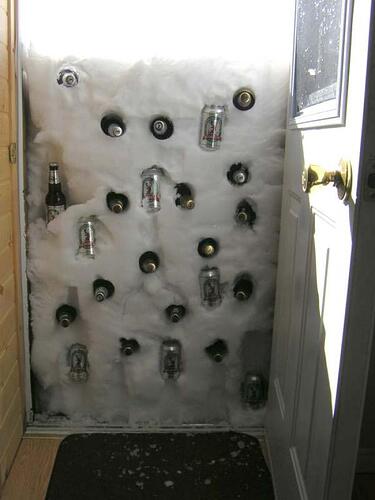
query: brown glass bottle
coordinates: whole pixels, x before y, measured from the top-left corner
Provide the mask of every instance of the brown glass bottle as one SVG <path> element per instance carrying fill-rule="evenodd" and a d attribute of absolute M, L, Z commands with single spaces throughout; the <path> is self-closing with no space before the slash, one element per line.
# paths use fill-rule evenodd
<path fill-rule="evenodd" d="M 66 210 L 66 200 L 65 196 L 62 191 L 61 182 L 59 174 L 59 167 L 57 163 L 49 163 L 49 175 L 48 192 L 45 199 L 46 205 L 46 220 L 47 224 L 53 220 L 62 212 Z"/>
<path fill-rule="evenodd" d="M 216 341 L 205 348 L 205 351 L 208 356 L 216 362 L 221 362 L 228 352 L 228 348 L 226 342 L 220 339 L 216 340 Z"/>
<path fill-rule="evenodd" d="M 106 197 L 106 200 L 108 208 L 113 212 L 117 214 L 121 213 L 127 209 L 129 202 L 128 197 L 125 195 L 121 193 L 109 192 Z"/>
<path fill-rule="evenodd" d="M 142 272 L 145 273 L 152 273 L 156 271 L 158 269 L 160 262 L 158 255 L 154 252 L 150 251 L 147 251 L 140 256 L 139 261 L 139 266 Z"/>
<path fill-rule="evenodd" d="M 183 305 L 179 305 L 171 304 L 165 310 L 167 317 L 171 322 L 176 323 L 183 319 L 186 313 L 186 309 Z"/>
<path fill-rule="evenodd" d="M 102 302 L 107 299 L 111 297 L 114 293 L 115 289 L 114 285 L 109 281 L 104 279 L 98 278 L 100 279 L 95 280 L 93 284 L 93 293 L 96 301 L 98 302 Z"/>
<path fill-rule="evenodd" d="M 175 204 L 179 207 L 190 210 L 195 207 L 195 203 L 191 188 L 188 184 L 184 183 L 180 183 L 175 186 L 176 190 Z"/>
<path fill-rule="evenodd" d="M 140 349 L 140 346 L 137 340 L 133 339 L 120 338 L 120 352 L 125 355 L 128 356 L 132 355 Z"/>
<path fill-rule="evenodd" d="M 201 257 L 208 258 L 212 257 L 217 254 L 217 253 L 219 249 L 219 245 L 217 241 L 215 239 L 211 238 L 203 238 L 199 243 L 197 248 L 198 252 Z"/>
<path fill-rule="evenodd" d="M 57 321 L 60 325 L 61 326 L 65 328 L 70 326 L 72 322 L 76 319 L 77 315 L 77 310 L 72 306 L 66 304 L 62 304 L 56 311 L 56 319 Z"/>

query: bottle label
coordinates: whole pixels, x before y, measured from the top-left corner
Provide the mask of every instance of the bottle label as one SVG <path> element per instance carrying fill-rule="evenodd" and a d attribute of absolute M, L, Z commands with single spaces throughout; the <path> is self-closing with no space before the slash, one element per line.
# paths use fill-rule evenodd
<path fill-rule="evenodd" d="M 53 220 L 60 214 L 65 211 L 66 208 L 65 205 L 58 205 L 54 206 L 47 206 L 47 224 Z"/>

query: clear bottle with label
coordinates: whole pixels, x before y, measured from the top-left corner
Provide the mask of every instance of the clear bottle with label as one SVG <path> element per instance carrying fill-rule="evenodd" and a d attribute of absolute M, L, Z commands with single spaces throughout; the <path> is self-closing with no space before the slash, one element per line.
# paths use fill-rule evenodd
<path fill-rule="evenodd" d="M 59 165 L 56 163 L 49 163 L 49 175 L 48 192 L 45 199 L 46 207 L 46 222 L 47 224 L 53 220 L 61 213 L 66 210 L 66 200 L 65 196 L 62 191 L 61 182 L 59 174 Z"/>
<path fill-rule="evenodd" d="M 163 172 L 161 168 L 155 165 L 143 171 L 141 175 L 142 181 L 142 199 L 141 203 L 142 207 L 147 211 L 145 212 L 154 213 L 160 211 L 161 207 L 161 179 Z"/>

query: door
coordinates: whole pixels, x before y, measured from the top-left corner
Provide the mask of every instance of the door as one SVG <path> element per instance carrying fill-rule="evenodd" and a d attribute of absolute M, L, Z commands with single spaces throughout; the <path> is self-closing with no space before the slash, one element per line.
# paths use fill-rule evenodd
<path fill-rule="evenodd" d="M 370 263 L 356 257 L 365 249 L 374 248 L 373 229 L 366 234 L 362 223 L 372 208 L 372 202 L 362 203 L 361 187 L 364 138 L 366 132 L 363 117 L 370 74 L 367 70 L 371 9 L 371 0 L 355 2 L 336 0 L 296 0 L 295 35 L 289 117 L 286 139 L 286 151 L 273 346 L 266 431 L 276 492 L 278 500 L 311 499 L 349 500 L 359 433 L 373 317 L 373 285 L 367 282 L 366 295 L 360 294 L 359 285 L 372 269 Z M 349 161 L 352 167 L 351 194 L 344 203 L 340 198 L 344 193 L 328 182 L 330 176 L 322 177 L 323 170 L 340 172 Z M 312 183 L 322 181 L 321 185 L 302 187 L 302 171 Z M 361 299 L 363 308 L 360 327 L 353 320 L 361 309 Z M 337 173 L 331 180 L 339 179 Z"/>
<path fill-rule="evenodd" d="M 21 337 L 20 313 L 18 296 L 19 292 L 18 255 L 18 213 L 17 170 L 14 157 L 15 151 L 16 123 L 15 92 L 14 49 L 15 34 L 13 2 L 2 0 L 0 4 L 0 490 L 8 473 L 20 441 L 23 431 L 23 401 L 20 351 Z M 10 147 L 13 142 L 14 146 Z"/>

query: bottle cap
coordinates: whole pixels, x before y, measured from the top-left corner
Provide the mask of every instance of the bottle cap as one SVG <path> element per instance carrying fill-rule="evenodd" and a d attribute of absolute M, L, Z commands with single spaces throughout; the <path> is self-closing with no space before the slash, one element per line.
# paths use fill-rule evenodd
<path fill-rule="evenodd" d="M 249 89 L 238 89 L 240 90 L 236 91 L 233 97 L 233 105 L 238 109 L 242 111 L 246 111 L 250 109 L 254 106 L 255 102 L 255 96 L 253 92 Z"/>
<path fill-rule="evenodd" d="M 247 222 L 248 218 L 248 215 L 246 211 L 244 210 L 240 210 L 237 214 L 237 219 L 242 223 L 243 223 Z"/>
<path fill-rule="evenodd" d="M 180 200 L 180 203 L 181 207 L 189 210 L 193 209 L 195 207 L 195 203 L 193 199 L 194 198 L 183 196 L 182 196 Z"/>
<path fill-rule="evenodd" d="M 153 122 L 153 129 L 156 135 L 163 135 L 167 130 L 167 123 L 163 120 L 159 119 Z"/>
<path fill-rule="evenodd" d="M 246 183 L 247 179 L 247 177 L 246 172 L 242 170 L 239 170 L 233 174 L 233 179 L 236 183 L 237 184 L 242 184 Z"/>
<path fill-rule="evenodd" d="M 145 262 L 143 266 L 144 270 L 148 273 L 152 273 L 156 271 L 157 267 L 155 263 L 153 262 Z"/>
<path fill-rule="evenodd" d="M 237 291 L 235 295 L 236 298 L 241 301 L 246 300 L 250 297 L 248 295 L 245 291 L 241 290 L 239 291 Z"/>
<path fill-rule="evenodd" d="M 110 135 L 112 137 L 119 137 L 123 134 L 123 130 L 121 126 L 115 123 L 113 123 L 108 126 L 108 135 Z"/>

